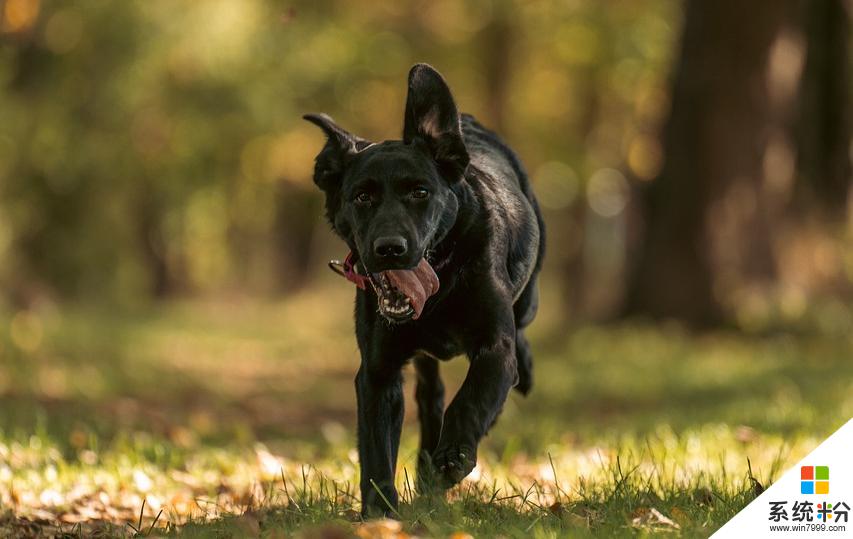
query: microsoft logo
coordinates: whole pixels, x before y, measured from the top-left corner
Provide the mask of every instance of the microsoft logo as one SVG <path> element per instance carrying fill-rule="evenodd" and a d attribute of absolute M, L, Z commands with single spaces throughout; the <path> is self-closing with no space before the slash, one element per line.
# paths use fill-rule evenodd
<path fill-rule="evenodd" d="M 801 494 L 829 494 L 829 466 L 801 466 Z"/>

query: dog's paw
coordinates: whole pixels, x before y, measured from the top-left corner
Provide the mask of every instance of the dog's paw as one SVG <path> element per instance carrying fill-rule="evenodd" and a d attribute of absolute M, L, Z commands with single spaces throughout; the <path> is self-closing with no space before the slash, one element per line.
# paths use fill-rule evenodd
<path fill-rule="evenodd" d="M 448 446 L 441 446 L 435 450 L 432 456 L 432 463 L 438 475 L 439 482 L 444 489 L 449 488 L 462 481 L 474 468 L 476 464 L 476 449 L 472 447 L 464 445 L 450 445 Z"/>

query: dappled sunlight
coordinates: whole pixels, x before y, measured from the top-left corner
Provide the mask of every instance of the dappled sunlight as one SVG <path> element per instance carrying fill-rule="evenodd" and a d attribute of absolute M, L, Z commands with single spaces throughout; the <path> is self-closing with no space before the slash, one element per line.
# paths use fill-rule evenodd
<path fill-rule="evenodd" d="M 341 445 L 324 458 L 300 461 L 298 448 L 278 453 L 259 443 L 251 448 L 198 448 L 190 454 L 165 441 L 139 434 L 99 451 L 87 449 L 80 459 L 66 459 L 47 437 L 33 437 L 28 445 L 0 443 L 0 474 L 12 488 L 0 487 L 0 500 L 22 517 L 51 520 L 70 525 L 86 521 L 107 521 L 121 531 L 126 522 L 147 526 L 166 527 L 244 513 L 248 510 L 261 514 L 289 507 L 293 518 L 309 520 L 318 509 L 337 519 L 351 519 L 356 508 L 357 461 L 354 452 Z M 724 425 L 711 425 L 677 434 L 663 427 L 644 437 L 601 438 L 599 445 L 548 445 L 544 454 L 481 455 L 481 462 L 471 476 L 447 495 L 452 506 L 477 500 L 557 523 L 563 519 L 562 511 L 579 513 L 581 508 L 602 505 L 625 489 L 637 497 L 638 509 L 648 506 L 675 516 L 681 525 L 699 530 L 706 524 L 695 516 L 701 506 L 712 505 L 726 517 L 736 511 L 728 504 L 741 493 L 752 491 L 755 479 L 765 485 L 819 442 L 807 437 L 791 442 L 776 436 L 761 436 L 748 432 L 736 432 Z M 412 438 L 403 444 L 399 488 L 404 497 L 403 514 L 424 502 L 413 495 L 414 451 Z M 587 519 L 584 527 L 596 526 L 609 517 L 598 509 L 580 514 Z M 300 507 L 304 502 L 326 507 Z"/>
<path fill-rule="evenodd" d="M 530 537 L 656 535 L 708 536 L 853 414 L 853 217 L 849 1 L 733 3 L 670 0 L 533 2 L 503 1 L 196 0 L 178 8 L 167 0 L 74 3 L 55 0 L 0 0 L 0 537 L 67 536 L 293 537 L 307 539 Z M 361 229 L 379 230 L 370 206 L 395 204 L 370 170 L 352 168 L 354 160 L 302 115 L 326 113 L 365 141 L 397 140 L 404 125 L 425 122 L 405 150 L 419 153 L 417 173 L 394 168 L 393 177 L 418 186 L 426 169 L 445 178 L 411 192 L 405 203 L 426 198 L 431 218 L 407 245 L 442 275 L 442 290 L 492 290 L 492 296 L 452 298 L 478 309 L 505 308 L 492 318 L 509 332 L 507 294 L 499 277 L 517 274 L 515 261 L 479 263 L 476 253 L 515 250 L 526 233 L 507 240 L 487 198 L 488 175 L 525 169 L 545 231 L 536 320 L 522 330 L 534 357 L 532 393 L 510 392 L 499 419 L 480 443 L 472 473 L 443 497 L 416 493 L 419 427 L 413 367 L 402 370 L 405 410 L 396 476 L 401 504 L 381 520 L 362 521 L 354 378 L 362 360 L 354 333 L 354 285 L 328 271 L 327 260 L 365 254 Z M 456 108 L 496 133 L 521 162 L 490 159 L 473 146 L 468 119 L 462 141 L 443 135 L 422 144 L 423 135 L 451 129 Z M 468 375 L 469 361 L 460 358 L 439 364 L 448 404 Z M 454 109 L 438 84 L 412 65 L 434 65 L 452 89 Z M 501 343 L 468 343 L 491 352 L 513 348 L 512 334 L 501 334 Z M 458 424 L 453 417 L 440 442 L 451 446 Z M 348 212 L 368 190 L 371 204 Z M 361 227 L 349 222 L 355 214 L 374 220 Z M 460 182 L 448 170 L 469 166 Z M 464 461 L 471 451 L 451 447 Z"/>
<path fill-rule="evenodd" d="M 358 365 L 349 308 L 327 309 L 326 305 L 351 305 L 352 289 L 337 280 L 333 286 L 304 291 L 279 304 L 242 301 L 173 303 L 141 315 L 125 316 L 98 310 L 61 309 L 47 314 L 15 313 L 3 318 L 1 379 L 3 408 L 16 413 L 4 415 L 0 439 L 0 502 L 21 518 L 46 519 L 69 528 L 79 522 L 127 531 L 126 523 L 159 527 L 201 522 L 250 509 L 264 519 L 289 519 L 306 524 L 323 514 L 346 520 L 358 509 L 352 378 Z M 783 335 L 758 339 L 723 332 L 696 337 L 676 327 L 582 327 L 567 336 L 551 318 L 560 314 L 547 309 L 536 338 L 535 390 L 529 399 L 511 396 L 498 423 L 482 445 L 476 471 L 449 495 L 450 508 L 478 499 L 542 526 L 609 526 L 614 516 L 607 508 L 622 487 L 637 496 L 636 515 L 623 517 L 641 527 L 661 525 L 653 509 L 682 527 L 700 529 L 708 524 L 697 513 L 704 504 L 717 504 L 717 521 L 736 511 L 733 500 L 753 488 L 748 469 L 764 485 L 811 449 L 853 411 L 853 389 L 849 375 L 849 336 L 833 341 Z M 407 502 L 400 511 L 415 510 L 421 503 L 412 492 L 416 464 L 415 405 L 407 382 L 407 418 L 397 480 Z M 442 366 L 451 393 L 464 377 L 467 362 L 460 359 Z M 315 493 L 311 509 L 295 510 L 308 491 Z M 91 328 L 109 331 L 95 339 Z M 51 358 L 49 362 L 32 363 L 34 357 Z M 37 430 L 22 437 L 33 423 Z"/>

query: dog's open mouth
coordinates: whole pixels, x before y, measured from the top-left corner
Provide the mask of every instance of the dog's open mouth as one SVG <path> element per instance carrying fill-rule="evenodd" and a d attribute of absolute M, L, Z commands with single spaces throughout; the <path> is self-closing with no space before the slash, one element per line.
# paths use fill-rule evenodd
<path fill-rule="evenodd" d="M 406 320 L 413 317 L 415 311 L 410 298 L 391 284 L 386 272 L 370 274 L 370 279 L 375 291 L 377 295 L 380 314 L 392 320 Z"/>
<path fill-rule="evenodd" d="M 378 273 L 369 274 L 371 283 L 377 295 L 379 310 L 380 314 L 391 321 L 400 322 L 412 319 L 418 319 L 423 311 L 427 299 L 436 293 L 439 288 L 439 281 L 435 271 L 423 257 L 416 268 L 409 270 L 389 270 Z"/>

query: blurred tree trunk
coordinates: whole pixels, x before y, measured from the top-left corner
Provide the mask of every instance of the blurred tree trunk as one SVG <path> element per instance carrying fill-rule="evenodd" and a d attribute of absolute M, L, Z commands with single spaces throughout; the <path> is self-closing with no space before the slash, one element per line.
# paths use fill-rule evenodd
<path fill-rule="evenodd" d="M 511 64 L 511 56 L 514 27 L 511 20 L 512 14 L 508 5 L 504 2 L 500 2 L 495 7 L 496 11 L 490 23 L 484 28 L 481 36 L 483 59 L 483 63 L 485 70 L 487 111 L 489 115 L 490 127 L 499 133 L 504 133 L 504 114 L 508 92 Z"/>
<path fill-rule="evenodd" d="M 850 91 L 850 57 L 849 50 L 850 14 L 844 0 L 826 0 L 805 3 L 804 16 L 808 47 L 802 90 L 800 114 L 797 128 L 799 152 L 798 167 L 800 173 L 793 204 L 802 212 L 814 203 L 827 221 L 843 221 L 847 208 L 848 193 L 851 182 L 851 164 L 849 155 L 851 140 L 851 104 L 853 100 Z"/>
<path fill-rule="evenodd" d="M 278 290 L 284 294 L 298 289 L 305 284 L 310 273 L 313 269 L 311 251 L 315 230 L 318 223 L 316 217 L 321 210 L 320 198 L 312 191 L 299 187 L 295 187 L 291 182 L 282 181 L 277 192 L 277 198 L 274 228 L 274 269 Z"/>
<path fill-rule="evenodd" d="M 722 259 L 725 273 L 736 272 L 754 280 L 773 280 L 775 271 L 767 212 L 760 194 L 768 124 L 775 112 L 769 103 L 767 84 L 769 53 L 794 4 L 793 0 L 717 1 L 688 0 L 680 54 L 674 76 L 671 111 L 664 132 L 665 163 L 659 176 L 640 193 L 640 205 L 644 220 L 643 240 L 630 274 L 626 302 L 626 313 L 648 315 L 657 318 L 676 318 L 694 326 L 707 326 L 721 322 L 723 309 L 715 292 L 717 263 Z M 723 253 L 722 257 L 715 256 L 715 249 Z"/>
<path fill-rule="evenodd" d="M 135 222 L 141 254 L 150 280 L 150 292 L 154 298 L 161 299 L 169 296 L 176 292 L 176 283 L 170 270 L 166 254 L 166 247 L 162 230 L 163 212 L 152 187 L 142 180 L 140 191 L 136 196 L 135 205 Z"/>
<path fill-rule="evenodd" d="M 165 255 L 163 238 L 157 222 L 152 220 L 153 215 L 143 214 L 138 221 L 141 250 L 150 280 L 150 291 L 153 297 L 160 299 L 170 296 L 175 292 Z"/>
<path fill-rule="evenodd" d="M 558 228 L 564 230 L 576 239 L 567 238 L 563 246 L 564 260 L 561 266 L 565 287 L 563 300 L 567 310 L 567 317 L 600 322 L 609 317 L 612 313 L 597 312 L 591 306 L 592 302 L 591 298 L 602 285 L 592 269 L 587 255 L 590 247 L 590 231 L 588 227 L 591 218 L 587 200 L 582 191 L 580 196 L 567 208 Z M 602 122 L 604 104 L 601 89 L 606 74 L 615 62 L 612 47 L 608 45 L 601 51 L 599 61 L 589 63 L 577 69 L 573 76 L 576 81 L 581 111 L 575 137 L 584 145 L 589 144 L 595 130 Z M 587 17 L 597 26 L 606 27 L 605 7 L 600 4 L 590 4 L 588 8 Z"/>

